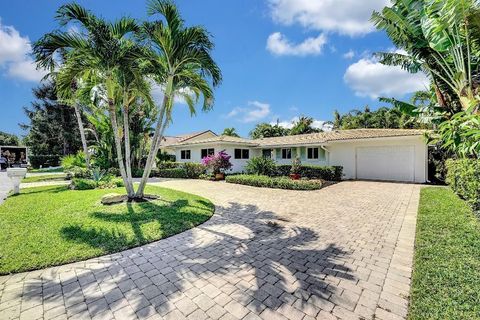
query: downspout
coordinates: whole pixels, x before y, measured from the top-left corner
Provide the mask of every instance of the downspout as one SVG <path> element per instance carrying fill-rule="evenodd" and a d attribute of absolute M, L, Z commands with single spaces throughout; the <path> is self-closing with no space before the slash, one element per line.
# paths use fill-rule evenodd
<path fill-rule="evenodd" d="M 325 152 L 327 165 L 330 165 L 330 152 L 324 145 L 320 145 L 320 149 L 321 147 Z"/>

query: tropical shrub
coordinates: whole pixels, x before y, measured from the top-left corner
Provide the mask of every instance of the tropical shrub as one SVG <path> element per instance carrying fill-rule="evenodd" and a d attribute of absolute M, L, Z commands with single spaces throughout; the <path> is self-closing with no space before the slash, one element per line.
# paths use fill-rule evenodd
<path fill-rule="evenodd" d="M 295 157 L 297 158 L 293 159 L 292 164 L 290 169 L 290 173 L 293 174 L 300 174 L 301 172 L 301 161 L 299 157 Z"/>
<path fill-rule="evenodd" d="M 206 173 L 206 168 L 204 165 L 196 163 L 185 163 L 182 165 L 182 169 L 184 169 L 186 174 L 187 178 L 194 179 L 198 179 L 201 175 Z"/>
<path fill-rule="evenodd" d="M 91 179 L 93 174 L 92 171 L 92 170 L 86 168 L 78 167 L 71 167 L 67 172 L 67 176 L 74 178 Z"/>
<path fill-rule="evenodd" d="M 76 153 L 78 154 L 72 155 L 67 155 L 61 158 L 61 166 L 66 170 L 68 170 L 75 167 L 85 168 L 86 167 L 85 156 L 83 152 L 80 151 Z"/>
<path fill-rule="evenodd" d="M 480 210 L 480 160 L 476 159 L 459 159 L 455 160 L 451 159 L 446 162 L 447 170 L 447 175 L 446 180 L 455 193 L 457 193 L 460 197 L 464 199 L 476 210 Z"/>
<path fill-rule="evenodd" d="M 107 169 L 107 174 L 118 177 L 119 175 L 120 177 L 120 172 L 119 168 L 113 167 L 111 167 Z"/>
<path fill-rule="evenodd" d="M 137 178 L 141 178 L 144 172 L 144 169 L 140 168 L 133 168 L 132 171 L 132 177 Z"/>
<path fill-rule="evenodd" d="M 174 168 L 170 169 L 161 169 L 156 172 L 156 176 L 158 177 L 167 178 L 187 178 L 187 173 L 185 169 L 181 168 Z"/>
<path fill-rule="evenodd" d="M 253 174 L 270 176 L 274 175 L 274 174 L 276 170 L 276 165 L 274 160 L 270 158 L 260 157 L 254 157 L 247 161 L 245 168 L 246 173 L 249 174 Z"/>
<path fill-rule="evenodd" d="M 287 177 L 272 177 L 261 175 L 232 175 L 226 177 L 226 183 L 232 183 L 246 185 L 257 187 L 262 187 L 283 189 L 296 190 L 316 190 L 322 188 L 322 182 L 319 180 L 293 180 Z"/>
<path fill-rule="evenodd" d="M 161 170 L 162 169 L 171 169 L 180 167 L 183 164 L 179 162 L 161 162 L 157 164 L 157 168 Z"/>
<path fill-rule="evenodd" d="M 91 179 L 75 178 L 72 181 L 71 188 L 77 190 L 88 190 L 97 188 L 97 182 Z"/>
<path fill-rule="evenodd" d="M 302 177 L 310 179 L 321 179 L 329 181 L 341 181 L 343 174 L 343 167 L 339 166 L 323 166 L 305 165 L 301 165 L 299 171 Z M 277 176 L 288 176 L 291 172 L 291 165 L 277 165 L 274 175 Z"/>
<path fill-rule="evenodd" d="M 202 159 L 202 164 L 209 169 L 215 174 L 220 173 L 224 173 L 228 170 L 233 166 L 231 162 L 230 161 L 231 156 L 229 156 L 224 150 L 219 152 L 219 153 L 215 155 L 211 155 L 207 156 Z"/>

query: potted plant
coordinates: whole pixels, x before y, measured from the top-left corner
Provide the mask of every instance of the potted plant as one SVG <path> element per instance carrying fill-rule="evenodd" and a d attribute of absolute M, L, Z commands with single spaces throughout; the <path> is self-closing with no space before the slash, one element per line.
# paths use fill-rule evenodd
<path fill-rule="evenodd" d="M 231 169 L 232 165 L 230 161 L 231 156 L 230 156 L 223 150 L 217 154 L 208 156 L 202 159 L 202 163 L 209 169 L 211 170 L 215 177 L 215 180 L 225 180 L 225 171 Z"/>
<path fill-rule="evenodd" d="M 299 180 L 301 177 L 300 170 L 301 172 L 301 162 L 300 158 L 296 157 L 297 158 L 293 159 L 291 168 L 290 173 L 290 178 L 293 180 Z"/>

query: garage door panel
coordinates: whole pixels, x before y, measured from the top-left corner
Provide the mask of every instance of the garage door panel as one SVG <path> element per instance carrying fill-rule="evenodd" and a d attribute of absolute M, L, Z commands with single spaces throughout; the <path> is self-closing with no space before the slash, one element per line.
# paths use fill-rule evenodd
<path fill-rule="evenodd" d="M 356 161 L 357 179 L 383 180 L 396 181 L 403 181 L 414 182 L 414 146 L 382 146 L 380 147 L 359 147 L 356 151 Z"/>

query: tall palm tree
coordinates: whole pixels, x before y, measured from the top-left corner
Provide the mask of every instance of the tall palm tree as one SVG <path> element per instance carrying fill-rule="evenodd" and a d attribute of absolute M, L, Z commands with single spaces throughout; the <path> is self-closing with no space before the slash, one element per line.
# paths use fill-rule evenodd
<path fill-rule="evenodd" d="M 240 137 L 236 131 L 236 129 L 232 127 L 230 128 L 225 128 L 222 134 L 222 135 L 236 137 Z"/>
<path fill-rule="evenodd" d="M 96 16 L 79 5 L 74 3 L 61 6 L 58 10 L 56 17 L 62 27 L 72 22 L 82 26 L 82 33 L 73 33 L 63 30 L 58 30 L 47 34 L 34 44 L 33 50 L 38 65 L 53 70 L 56 66 L 56 55 L 62 53 L 65 57 L 65 62 L 60 68 L 57 78 L 57 85 L 60 91 L 67 91 L 73 82 L 79 79 L 90 85 L 95 84 L 94 88 L 101 98 L 99 103 L 108 110 L 113 132 L 119 168 L 129 198 L 134 199 L 134 192 L 129 159 L 130 155 L 128 121 L 128 109 L 133 97 L 129 93 L 132 89 L 131 84 L 137 81 L 140 71 L 139 62 L 145 55 L 144 50 L 131 40 L 130 35 L 140 29 L 134 20 L 130 18 L 122 18 L 112 23 Z M 119 111 L 123 111 L 123 132 L 125 144 L 125 157 L 123 156 L 121 131 L 117 117 Z"/>
<path fill-rule="evenodd" d="M 188 105 L 192 115 L 196 113 L 195 106 L 201 96 L 203 96 L 203 110 L 210 110 L 213 105 L 213 87 L 218 86 L 222 79 L 221 72 L 211 55 L 214 45 L 208 32 L 203 27 L 197 26 L 187 27 L 174 3 L 167 0 L 151 0 L 148 4 L 148 14 L 153 17 L 158 15 L 163 19 L 152 22 L 148 22 L 143 25 L 143 32 L 145 40 L 151 47 L 153 54 L 148 64 L 151 76 L 157 84 L 164 88 L 164 96 L 159 108 L 157 124 L 141 181 L 135 196 L 140 198 L 144 196 L 144 189 L 151 171 L 152 165 L 158 151 L 165 129 L 171 121 L 171 117 L 175 95 L 181 95 Z"/>

